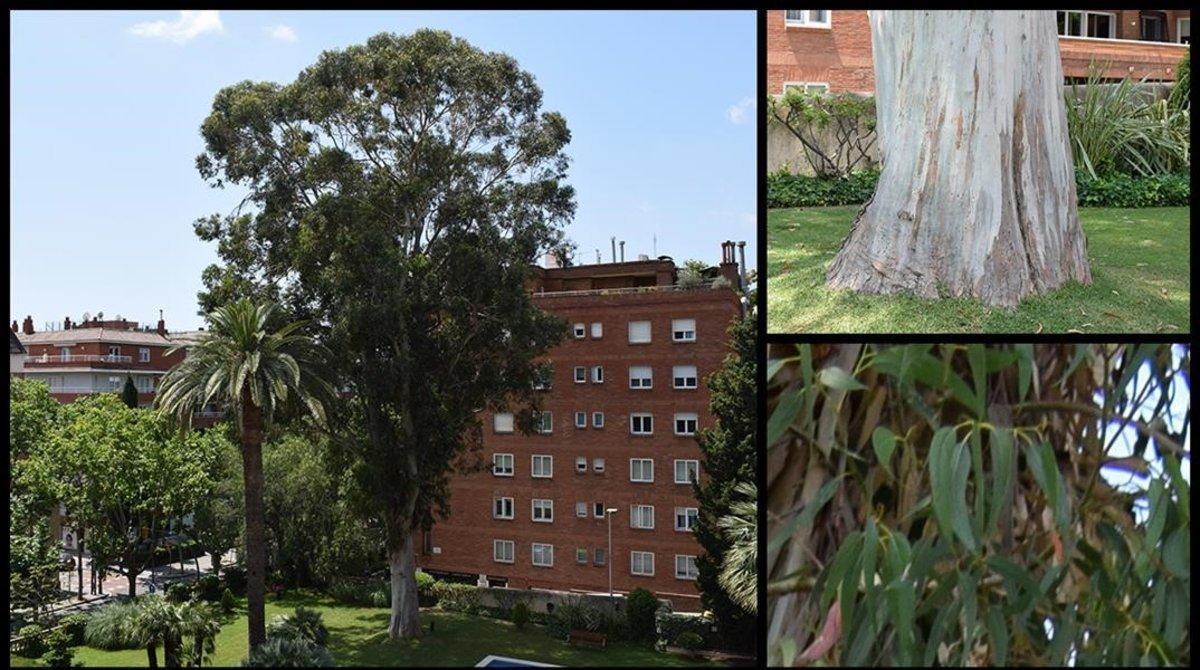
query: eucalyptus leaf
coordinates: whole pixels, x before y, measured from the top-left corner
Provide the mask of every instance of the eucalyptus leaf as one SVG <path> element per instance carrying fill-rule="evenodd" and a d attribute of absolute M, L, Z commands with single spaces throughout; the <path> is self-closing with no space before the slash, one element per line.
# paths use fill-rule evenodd
<path fill-rule="evenodd" d="M 896 444 L 896 436 L 890 429 L 885 426 L 880 426 L 875 428 L 872 435 L 872 445 L 875 453 L 880 463 L 893 479 L 895 476 L 891 466 L 891 457 L 894 451 Z"/>
<path fill-rule="evenodd" d="M 1001 609 L 997 607 L 987 608 L 986 617 L 990 640 L 993 651 L 993 666 L 1002 667 L 1006 664 L 1009 641 L 1008 630 Z"/>
<path fill-rule="evenodd" d="M 774 446 L 785 433 L 787 429 L 796 419 L 802 404 L 805 389 L 792 389 L 782 393 L 778 404 L 768 420 L 767 433 L 767 444 Z"/>
<path fill-rule="evenodd" d="M 993 489 L 991 499 L 991 508 L 988 525 L 989 531 L 996 530 L 999 519 L 1003 510 L 1011 504 L 1013 492 L 1013 469 L 1012 465 L 1013 449 L 1010 429 L 997 429 L 991 433 L 990 440 L 993 483 Z"/>
<path fill-rule="evenodd" d="M 1017 356 L 1018 368 L 1018 395 L 1020 401 L 1024 401 L 1028 394 L 1032 377 L 1033 361 L 1033 351 L 1032 344 L 1024 343 L 1014 345 L 1014 350 Z"/>
<path fill-rule="evenodd" d="M 839 367 L 827 367 L 818 373 L 818 380 L 822 385 L 832 388 L 847 391 L 863 390 L 867 387 Z"/>

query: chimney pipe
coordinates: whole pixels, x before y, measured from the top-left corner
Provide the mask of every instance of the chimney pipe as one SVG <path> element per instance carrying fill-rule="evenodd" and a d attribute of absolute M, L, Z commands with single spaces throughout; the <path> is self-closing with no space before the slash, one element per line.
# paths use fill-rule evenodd
<path fill-rule="evenodd" d="M 69 315 L 64 318 L 63 326 L 64 330 L 70 330 L 72 327 L 71 321 Z"/>
<path fill-rule="evenodd" d="M 22 330 L 24 334 L 30 335 L 35 333 L 33 322 L 31 315 L 27 315 L 24 320 Z"/>
<path fill-rule="evenodd" d="M 746 286 L 748 276 L 745 261 L 745 251 L 746 241 L 738 241 L 739 260 L 740 259 L 739 275 L 741 287 L 744 290 Z"/>
<path fill-rule="evenodd" d="M 160 309 L 160 317 L 157 324 L 157 331 L 159 335 L 165 336 L 166 333 L 165 322 L 163 318 L 163 310 Z"/>
<path fill-rule="evenodd" d="M 623 240 L 619 242 L 620 246 L 620 258 L 621 262 L 624 262 L 624 251 L 625 241 Z"/>
<path fill-rule="evenodd" d="M 616 263 L 616 240 L 615 236 L 610 238 L 612 249 L 612 262 Z"/>
<path fill-rule="evenodd" d="M 602 259 L 600 250 L 596 247 L 595 252 L 596 252 L 597 264 L 601 264 L 602 263 Z"/>
<path fill-rule="evenodd" d="M 11 330 L 14 334 L 19 332 L 18 322 L 14 319 L 12 322 L 11 326 Z"/>

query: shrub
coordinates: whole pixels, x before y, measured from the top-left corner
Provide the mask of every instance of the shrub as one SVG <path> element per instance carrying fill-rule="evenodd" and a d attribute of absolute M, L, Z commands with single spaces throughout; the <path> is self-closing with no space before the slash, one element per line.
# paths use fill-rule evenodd
<path fill-rule="evenodd" d="M 283 637 L 271 637 L 261 645 L 246 659 L 242 663 L 242 667 L 334 667 L 334 661 L 331 655 L 326 649 L 311 642 L 307 638 Z"/>
<path fill-rule="evenodd" d="M 374 590 L 370 594 L 369 601 L 371 606 L 379 608 L 391 608 L 391 600 L 390 589 L 384 588 L 379 588 Z"/>
<path fill-rule="evenodd" d="M 192 592 L 191 584 L 181 581 L 170 584 L 166 589 L 165 596 L 168 602 L 177 603 L 183 603 L 190 599 Z"/>
<path fill-rule="evenodd" d="M 195 583 L 194 588 L 196 598 L 209 602 L 215 602 L 219 600 L 222 595 L 219 577 L 216 575 L 210 574 L 202 577 Z"/>
<path fill-rule="evenodd" d="M 222 570 L 224 575 L 227 587 L 232 590 L 235 595 L 240 596 L 245 595 L 247 582 L 245 569 L 240 566 L 230 566 Z"/>
<path fill-rule="evenodd" d="M 71 667 L 72 663 L 73 653 L 70 648 L 71 640 L 69 634 L 63 629 L 57 629 L 47 634 L 44 646 L 45 650 L 41 657 L 42 663 L 49 667 Z"/>
<path fill-rule="evenodd" d="M 359 606 L 369 606 L 386 607 L 390 606 L 390 592 L 387 583 L 371 580 L 344 579 L 336 581 L 325 590 L 333 599 L 341 603 Z"/>
<path fill-rule="evenodd" d="M 137 601 L 129 600 L 127 601 L 115 601 L 96 610 L 89 615 L 85 628 L 85 643 L 90 647 L 106 650 L 134 649 L 138 647 L 137 641 L 131 633 L 138 611 Z"/>
<path fill-rule="evenodd" d="M 879 177 L 878 170 L 856 171 L 845 177 L 817 177 L 802 175 L 794 175 L 786 170 L 780 170 L 768 175 L 768 207 L 774 208 L 785 207 L 805 207 L 859 204 L 867 201 L 873 193 Z"/>
<path fill-rule="evenodd" d="M 89 616 L 85 613 L 76 613 L 65 617 L 59 622 L 63 625 L 69 640 L 69 644 L 73 646 L 81 645 L 85 643 L 85 631 Z"/>
<path fill-rule="evenodd" d="M 267 637 L 300 637 L 320 646 L 325 646 L 328 636 L 328 630 L 323 624 L 322 616 L 320 612 L 299 606 L 292 614 L 276 615 L 267 627 Z"/>
<path fill-rule="evenodd" d="M 21 655 L 32 658 L 40 656 L 45 652 L 45 642 L 44 629 L 39 624 L 28 624 L 18 629 L 18 636 L 24 639 Z"/>
<path fill-rule="evenodd" d="M 227 614 L 233 612 L 236 606 L 236 602 L 235 597 L 230 588 L 226 587 L 222 593 L 220 601 L 220 606 L 223 612 Z"/>
<path fill-rule="evenodd" d="M 418 592 L 424 594 L 431 593 L 434 585 L 438 582 L 436 579 L 424 571 L 418 570 L 415 574 L 415 578 Z"/>
<path fill-rule="evenodd" d="M 1176 83 L 1172 90 L 1169 100 L 1169 105 L 1173 110 L 1190 109 L 1190 47 L 1177 66 Z"/>
<path fill-rule="evenodd" d="M 673 612 L 664 607 L 656 611 L 655 620 L 658 648 L 664 648 L 668 644 L 682 645 L 678 641 L 681 636 L 688 635 L 696 635 L 700 640 L 700 646 L 711 644 L 710 639 L 712 635 L 712 621 L 703 616 L 698 616 L 694 614 Z"/>
<path fill-rule="evenodd" d="M 780 97 L 769 97 L 767 101 L 768 122 L 784 127 L 802 144 L 804 157 L 815 174 L 827 177 L 848 176 L 857 167 L 864 167 L 871 162 L 870 153 L 875 141 L 876 110 L 874 97 L 851 93 L 817 94 L 789 91 Z"/>
<path fill-rule="evenodd" d="M 674 642 L 675 646 L 682 648 L 689 651 L 695 651 L 699 649 L 703 646 L 704 642 L 703 638 L 699 634 L 689 631 L 685 631 L 677 636 Z"/>
<path fill-rule="evenodd" d="M 691 290 L 699 288 L 704 285 L 704 278 L 701 272 L 694 268 L 690 267 L 684 267 L 678 271 L 676 284 L 680 289 Z"/>
<path fill-rule="evenodd" d="M 631 636 L 636 640 L 650 640 L 654 638 L 655 632 L 655 613 L 659 607 L 659 602 L 649 590 L 639 587 L 630 592 L 626 599 L 626 616 Z"/>
<path fill-rule="evenodd" d="M 433 591 L 438 598 L 439 607 L 444 610 L 476 614 L 481 608 L 479 589 L 474 585 L 446 582 L 439 582 L 433 587 Z"/>
<path fill-rule="evenodd" d="M 517 602 L 513 607 L 511 617 L 513 622 L 518 629 L 523 629 L 528 622 L 529 621 L 530 613 L 528 605 L 524 602 Z"/>

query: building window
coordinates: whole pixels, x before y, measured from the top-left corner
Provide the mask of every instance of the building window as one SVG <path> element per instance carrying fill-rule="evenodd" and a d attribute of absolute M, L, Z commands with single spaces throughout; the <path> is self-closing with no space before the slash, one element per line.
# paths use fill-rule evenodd
<path fill-rule="evenodd" d="M 696 366 L 684 365 L 686 366 L 673 366 L 673 387 L 676 389 L 695 389 L 698 385 L 698 375 Z"/>
<path fill-rule="evenodd" d="M 109 376 L 109 389 L 114 391 L 119 390 L 123 387 L 123 378 L 116 376 Z"/>
<path fill-rule="evenodd" d="M 654 464 L 652 459 L 640 459 L 634 458 L 630 460 L 630 482 L 653 482 L 653 466 Z"/>
<path fill-rule="evenodd" d="M 573 369 L 574 379 L 575 383 L 580 383 L 578 384 L 586 383 L 587 379 L 587 372 L 586 367 L 582 366 L 575 366 Z"/>
<path fill-rule="evenodd" d="M 783 85 L 783 94 L 787 94 L 794 91 L 802 94 L 815 95 L 823 95 L 829 93 L 829 87 L 828 83 L 822 82 L 785 82 Z"/>
<path fill-rule="evenodd" d="M 588 564 L 588 552 L 586 548 L 581 547 L 577 547 L 576 554 L 576 562 L 580 564 Z"/>
<path fill-rule="evenodd" d="M 588 466 L 588 462 L 586 457 L 576 457 L 576 472 L 582 474 L 587 472 Z"/>
<path fill-rule="evenodd" d="M 496 413 L 494 416 L 494 433 L 512 433 L 514 429 L 514 418 L 512 413 Z"/>
<path fill-rule="evenodd" d="M 553 521 L 553 500 L 547 499 L 532 499 L 532 521 L 539 522 L 549 523 Z"/>
<path fill-rule="evenodd" d="M 603 428 L 604 422 L 604 414 L 601 412 L 594 412 L 592 416 L 592 424 L 594 428 Z"/>
<path fill-rule="evenodd" d="M 632 321 L 628 323 L 628 339 L 629 343 L 647 343 L 651 342 L 651 321 Z"/>
<path fill-rule="evenodd" d="M 493 474 L 496 476 L 513 476 L 514 472 L 514 458 L 512 453 L 498 453 L 493 455 Z"/>
<path fill-rule="evenodd" d="M 586 518 L 588 515 L 588 507 L 586 502 L 576 502 L 576 516 L 580 518 Z"/>
<path fill-rule="evenodd" d="M 785 27 L 831 28 L 831 10 L 785 10 Z"/>
<path fill-rule="evenodd" d="M 546 544 L 532 543 L 532 565 L 540 567 L 553 567 L 553 545 Z"/>
<path fill-rule="evenodd" d="M 138 376 L 140 377 L 134 378 L 135 386 L 140 393 L 149 393 L 153 392 L 153 378 L 148 376 Z"/>
<path fill-rule="evenodd" d="M 675 507 L 675 523 L 674 527 L 676 531 L 692 531 L 698 517 L 698 508 L 690 507 Z"/>
<path fill-rule="evenodd" d="M 139 349 L 139 362 L 146 363 L 150 361 L 150 349 L 145 347 Z"/>
<path fill-rule="evenodd" d="M 641 576 L 654 576 L 654 554 L 651 552 L 631 551 L 631 574 Z"/>
<path fill-rule="evenodd" d="M 592 369 L 592 383 L 603 383 L 604 379 L 603 370 L 603 366 L 594 366 Z"/>
<path fill-rule="evenodd" d="M 654 507 L 651 505 L 635 505 L 631 505 L 630 527 L 637 529 L 645 529 L 652 530 L 654 527 Z"/>
<path fill-rule="evenodd" d="M 1146 41 L 1167 42 L 1165 14 L 1161 12 L 1148 13 L 1143 11 L 1140 17 L 1141 25 L 1141 40 Z"/>
<path fill-rule="evenodd" d="M 577 411 L 575 414 L 575 428 L 587 428 L 587 416 L 586 412 L 581 412 Z"/>
<path fill-rule="evenodd" d="M 687 555 L 675 555 L 675 575 L 677 579 L 694 580 L 698 577 L 698 571 L 696 563 L 696 557 Z"/>
<path fill-rule="evenodd" d="M 593 461 L 593 471 L 596 473 L 603 473 L 605 469 L 605 458 L 594 458 Z"/>
<path fill-rule="evenodd" d="M 532 455 L 532 472 L 531 476 L 535 478 L 552 478 L 553 457 L 549 455 Z"/>
<path fill-rule="evenodd" d="M 1116 14 L 1107 12 L 1081 11 L 1069 11 L 1059 10 L 1057 14 L 1057 20 L 1058 34 L 1062 36 L 1112 39 L 1116 37 Z"/>
<path fill-rule="evenodd" d="M 672 339 L 676 342 L 696 342 L 696 328 L 694 319 L 674 319 L 672 322 Z"/>
<path fill-rule="evenodd" d="M 630 414 L 630 429 L 632 434 L 637 435 L 650 435 L 653 431 L 653 418 L 651 414 L 647 413 Z"/>
<path fill-rule="evenodd" d="M 494 561 L 502 563 L 514 563 L 515 544 L 513 540 L 494 540 Z"/>
<path fill-rule="evenodd" d="M 538 424 L 538 433 L 551 433 L 553 429 L 552 412 L 548 411 L 540 411 L 537 416 Z"/>
<path fill-rule="evenodd" d="M 594 551 L 594 557 L 593 561 L 595 566 L 601 566 L 605 565 L 606 557 L 605 549 L 601 548 L 596 548 Z"/>
<path fill-rule="evenodd" d="M 596 518 L 604 518 L 605 514 L 605 505 L 601 502 L 595 502 L 593 506 L 593 516 Z"/>
<path fill-rule="evenodd" d="M 649 366 L 630 366 L 629 371 L 629 387 L 632 389 L 648 389 L 652 388 L 652 368 Z"/>
<path fill-rule="evenodd" d="M 108 355 L 111 357 L 115 357 L 120 356 L 120 345 L 108 345 Z"/>
<path fill-rule="evenodd" d="M 70 362 L 71 358 L 71 349 L 69 346 L 60 347 L 60 362 Z M 42 355 L 45 356 L 45 354 Z"/>
<path fill-rule="evenodd" d="M 514 519 L 514 499 L 510 497 L 498 497 L 494 499 L 493 514 L 493 518 L 498 519 Z"/>
<path fill-rule="evenodd" d="M 698 415 L 694 413 L 678 413 L 674 415 L 674 429 L 675 435 L 684 436 L 688 436 L 695 435 L 697 429 Z"/>
<path fill-rule="evenodd" d="M 592 322 L 591 325 L 591 337 L 594 339 L 601 339 L 603 332 L 602 322 Z"/>
<path fill-rule="evenodd" d="M 573 334 L 576 339 L 580 339 L 584 338 L 585 334 L 585 324 L 581 323 L 575 323 L 573 326 Z"/>
<path fill-rule="evenodd" d="M 674 461 L 674 482 L 677 484 L 690 484 L 698 480 L 699 464 L 699 460 L 689 459 L 678 459 Z"/>
<path fill-rule="evenodd" d="M 1177 27 L 1176 42 L 1183 44 L 1190 44 L 1190 17 L 1186 18 L 1181 18 L 1177 19 Z"/>

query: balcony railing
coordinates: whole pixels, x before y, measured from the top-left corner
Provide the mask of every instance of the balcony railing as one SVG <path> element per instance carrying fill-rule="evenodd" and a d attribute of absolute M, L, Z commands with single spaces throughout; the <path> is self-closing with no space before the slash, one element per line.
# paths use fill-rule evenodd
<path fill-rule="evenodd" d="M 533 296 L 553 296 L 557 297 L 615 295 L 639 294 L 643 293 L 704 290 L 713 289 L 713 280 L 706 280 L 695 286 L 686 287 L 677 285 L 662 285 L 576 290 L 533 292 Z"/>
<path fill-rule="evenodd" d="M 128 364 L 132 362 L 132 356 L 118 355 L 73 354 L 55 355 L 43 354 L 41 355 L 30 355 L 25 358 L 26 365 L 37 364 L 49 365 L 56 364 L 95 363 L 122 364 Z"/>
<path fill-rule="evenodd" d="M 120 393 L 122 388 L 83 386 L 49 386 L 49 392 L 52 394 L 83 394 L 106 393 Z M 152 390 L 146 390 L 138 388 L 138 394 L 148 394 L 155 392 Z"/>

